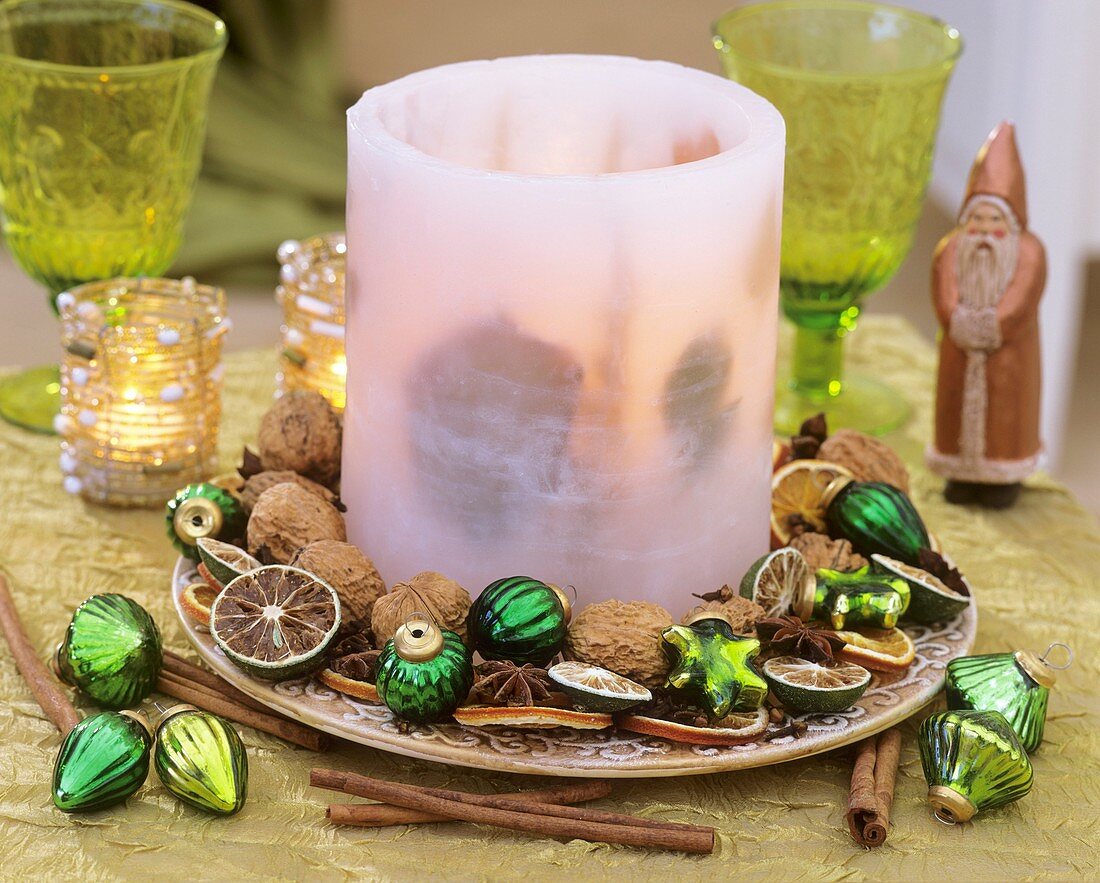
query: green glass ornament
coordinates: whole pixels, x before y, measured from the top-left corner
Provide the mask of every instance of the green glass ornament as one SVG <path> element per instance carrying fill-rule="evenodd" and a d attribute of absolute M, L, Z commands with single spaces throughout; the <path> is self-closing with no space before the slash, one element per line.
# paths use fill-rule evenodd
<path fill-rule="evenodd" d="M 1053 644 L 1042 657 L 1030 651 L 969 656 L 955 659 L 948 664 L 946 675 L 946 695 L 949 708 L 1000 712 L 1015 732 L 1026 751 L 1034 753 L 1043 739 L 1049 693 L 1056 680 L 1055 670 L 1069 666 L 1056 667 L 1046 660 L 1055 645 L 1070 650 L 1063 644 Z"/>
<path fill-rule="evenodd" d="M 867 567 L 848 573 L 827 569 L 817 570 L 813 617 L 829 622 L 834 630 L 864 626 L 886 629 L 895 627 L 900 617 L 907 609 L 910 597 L 910 587 L 904 579 L 870 573 Z"/>
<path fill-rule="evenodd" d="M 155 686 L 162 664 L 161 636 L 155 622 L 145 609 L 126 596 L 114 593 L 91 596 L 76 609 L 55 657 L 55 669 L 61 680 L 77 688 L 101 707 L 116 710 L 136 705 L 150 694 Z"/>
<path fill-rule="evenodd" d="M 210 537 L 229 542 L 244 536 L 248 519 L 240 500 L 227 490 L 210 483 L 199 483 L 185 486 L 166 504 L 165 515 L 169 539 L 180 554 L 195 561 L 199 561 L 199 554 L 196 546 L 197 540 L 203 537 Z"/>
<path fill-rule="evenodd" d="M 508 660 L 520 665 L 527 663 L 543 667 L 561 651 L 572 609 L 568 599 L 560 589 L 529 577 L 517 576 L 499 580 L 487 586 L 471 606 L 467 618 L 467 633 L 471 647 L 488 660 Z"/>
<path fill-rule="evenodd" d="M 236 730 L 218 716 L 181 704 L 168 710 L 157 727 L 155 749 L 153 755 L 154 766 L 161 781 L 169 792 L 188 805 L 212 814 L 227 816 L 238 812 L 244 805 L 247 793 L 248 767 L 246 750 Z"/>
<path fill-rule="evenodd" d="M 471 656 L 460 636 L 452 631 L 439 629 L 425 617 L 415 616 L 399 627 L 393 638 L 385 645 L 379 657 L 375 685 L 380 698 L 397 717 L 416 723 L 433 723 L 447 717 L 466 700 L 474 679 Z"/>
<path fill-rule="evenodd" d="M 125 801 L 139 789 L 147 777 L 153 737 L 147 720 L 141 713 L 108 711 L 96 714 L 84 719 L 69 732 L 63 741 L 54 765 L 52 791 L 54 804 L 61 810 L 68 813 L 97 810 Z"/>
<path fill-rule="evenodd" d="M 1002 806 L 1025 796 L 1031 789 L 1033 777 L 1032 767 L 1026 751 L 1004 716 L 997 711 L 951 710 L 931 715 L 921 724 L 918 735 L 922 765 L 929 788 L 928 799 L 937 818 L 947 823 L 965 822 L 981 811 Z"/>
<path fill-rule="evenodd" d="M 674 696 L 705 711 L 712 722 L 720 721 L 732 712 L 748 712 L 760 708 L 768 692 L 768 685 L 751 664 L 760 651 L 760 642 L 753 638 L 746 638 L 735 635 L 728 621 L 708 611 L 688 619 L 687 624 L 670 626 L 661 633 L 662 647 L 672 666 L 665 685 Z"/>
<path fill-rule="evenodd" d="M 829 532 L 833 537 L 849 540 L 856 551 L 866 556 L 877 553 L 889 556 L 912 566 L 920 566 L 920 550 L 929 548 L 930 542 L 927 530 L 920 516 L 906 494 L 893 486 L 880 482 L 862 482 L 842 477 L 833 481 L 825 491 L 826 519 Z"/>

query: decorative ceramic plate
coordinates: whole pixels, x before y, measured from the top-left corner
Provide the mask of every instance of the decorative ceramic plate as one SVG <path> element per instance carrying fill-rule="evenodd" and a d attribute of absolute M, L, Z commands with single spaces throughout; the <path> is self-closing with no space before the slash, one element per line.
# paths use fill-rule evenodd
<path fill-rule="evenodd" d="M 387 708 L 355 700 L 331 689 L 313 678 L 274 683 L 256 680 L 235 667 L 218 648 L 206 628 L 191 621 L 178 603 L 184 586 L 198 578 L 191 561 L 180 558 L 173 573 L 173 597 L 186 634 L 206 663 L 223 678 L 264 704 L 307 725 L 354 742 L 420 759 L 503 772 L 576 777 L 655 777 L 710 773 L 776 764 L 834 749 L 873 735 L 909 717 L 935 697 L 942 687 L 946 663 L 969 652 L 975 638 L 978 616 L 973 602 L 961 616 L 946 624 L 905 627 L 916 646 L 916 658 L 906 671 L 897 675 L 874 673 L 870 687 L 854 707 L 839 714 L 801 716 L 809 728 L 801 738 L 785 737 L 730 747 L 694 746 L 612 729 L 601 731 L 525 730 L 508 727 L 468 728 L 455 724 L 416 727 L 403 734 Z"/>

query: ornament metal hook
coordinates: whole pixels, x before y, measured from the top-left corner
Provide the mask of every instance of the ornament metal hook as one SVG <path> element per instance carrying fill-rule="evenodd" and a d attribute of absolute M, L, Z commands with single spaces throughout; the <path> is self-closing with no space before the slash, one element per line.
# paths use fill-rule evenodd
<path fill-rule="evenodd" d="M 1050 668 L 1057 670 L 1063 670 L 1067 669 L 1073 664 L 1074 656 L 1072 649 L 1069 645 L 1063 642 L 1052 642 L 1044 652 L 1040 659 L 1042 663 Z M 1048 657 L 1054 648 L 1061 648 L 1065 651 L 1067 658 L 1064 664 L 1056 665 L 1048 661 Z"/>
<path fill-rule="evenodd" d="M 950 812 L 943 808 L 936 808 L 933 812 L 933 817 L 942 824 L 949 826 L 956 826 L 958 823 L 957 819 Z"/>

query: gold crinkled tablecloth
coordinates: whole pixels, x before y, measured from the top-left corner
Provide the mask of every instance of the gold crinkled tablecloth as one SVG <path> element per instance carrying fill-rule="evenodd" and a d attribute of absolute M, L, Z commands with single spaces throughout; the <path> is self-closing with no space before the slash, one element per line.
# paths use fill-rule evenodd
<path fill-rule="evenodd" d="M 936 822 L 928 811 L 913 722 L 906 725 L 892 829 L 886 846 L 870 852 L 854 845 L 843 820 L 851 763 L 846 751 L 752 771 L 675 779 L 623 780 L 601 807 L 657 818 L 714 825 L 720 834 L 713 857 L 693 857 L 578 842 L 564 843 L 462 824 L 368 830 L 330 827 L 323 817 L 330 795 L 307 786 L 308 769 L 318 763 L 392 779 L 472 790 L 507 791 L 547 781 L 443 767 L 348 744 L 322 757 L 242 727 L 250 758 L 250 792 L 244 811 L 229 820 L 204 817 L 168 796 L 154 775 L 125 806 L 85 816 L 65 816 L 50 803 L 49 780 L 60 737 L 35 704 L 5 647 L 0 649 L 0 878 L 219 878 L 420 878 L 553 880 L 726 878 L 831 879 L 978 879 L 1095 878 L 1099 839 L 1100 745 L 1096 630 L 1100 623 L 1100 527 L 1064 487 L 1043 476 L 1032 481 L 1018 506 L 1004 514 L 948 506 L 937 493 L 940 483 L 917 463 L 929 429 L 934 353 L 909 325 L 895 318 L 868 318 L 853 339 L 852 366 L 872 369 L 905 392 L 916 411 L 907 428 L 890 440 L 913 467 L 916 503 L 974 586 L 981 607 L 977 653 L 1045 647 L 1054 639 L 1072 643 L 1078 659 L 1053 690 L 1045 743 L 1035 757 L 1035 788 L 1023 801 L 953 829 Z M 0 424 L 0 567 L 7 573 L 31 639 L 45 657 L 59 639 L 74 605 L 95 592 L 129 594 L 153 612 L 169 648 L 188 651 L 168 596 L 173 555 L 158 513 L 95 508 L 61 492 L 55 441 Z M 269 351 L 228 356 L 222 463 L 233 464 L 271 397 L 274 356 Z"/>

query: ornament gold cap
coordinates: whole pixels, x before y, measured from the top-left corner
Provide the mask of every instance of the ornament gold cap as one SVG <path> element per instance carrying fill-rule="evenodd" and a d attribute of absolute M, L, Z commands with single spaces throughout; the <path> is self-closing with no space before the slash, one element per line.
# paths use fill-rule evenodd
<path fill-rule="evenodd" d="M 415 611 L 397 630 L 393 637 L 394 649 L 398 656 L 407 661 L 416 663 L 427 662 L 437 657 L 443 649 L 444 641 L 441 630 L 424 614 Z"/>
<path fill-rule="evenodd" d="M 50 667 L 53 674 L 63 683 L 70 686 L 74 686 L 71 667 L 63 661 L 63 655 L 65 646 L 65 642 L 63 641 L 58 643 L 53 654 L 50 656 Z"/>
<path fill-rule="evenodd" d="M 152 739 L 154 732 L 148 717 L 143 712 L 126 709 L 117 712 L 122 716 L 133 720 L 139 724 L 148 734 Z"/>
<path fill-rule="evenodd" d="M 176 534 L 184 544 L 195 547 L 199 538 L 218 535 L 224 525 L 224 513 L 215 501 L 205 497 L 196 496 L 183 501 L 177 509 L 173 518 L 173 527 Z"/>
<path fill-rule="evenodd" d="M 1038 684 L 1049 689 L 1056 683 L 1056 671 L 1068 668 L 1073 663 L 1073 652 L 1069 646 L 1061 642 L 1053 642 L 1041 656 L 1032 651 L 1024 650 L 1017 651 L 1014 655 L 1017 665 L 1034 681 Z M 1046 659 L 1056 647 L 1062 648 L 1066 653 L 1067 658 L 1064 664 L 1056 665 Z"/>
<path fill-rule="evenodd" d="M 683 626 L 688 627 L 705 620 L 718 620 L 725 623 L 732 629 L 733 623 L 729 615 L 721 611 L 710 610 L 703 608 L 698 608 L 688 615 L 682 622 Z"/>
<path fill-rule="evenodd" d="M 947 824 L 955 824 L 965 822 L 971 819 L 977 811 L 977 807 L 967 798 L 948 786 L 931 786 L 928 792 L 928 800 L 933 809 L 933 813 L 938 820 Z"/>
<path fill-rule="evenodd" d="M 558 598 L 563 610 L 565 623 L 569 624 L 571 620 L 573 602 L 569 598 L 563 589 L 553 584 L 547 584 Z M 575 587 L 570 586 L 567 588 L 572 588 L 575 596 L 576 591 Z"/>
<path fill-rule="evenodd" d="M 820 505 L 823 509 L 827 509 L 840 492 L 856 480 L 850 475 L 842 474 L 833 479 L 825 488 L 822 494 Z"/>
<path fill-rule="evenodd" d="M 792 600 L 792 608 L 795 615 L 805 623 L 812 618 L 817 586 L 817 579 L 812 570 L 808 570 L 806 578 L 798 588 Z"/>
<path fill-rule="evenodd" d="M 198 712 L 201 710 L 192 705 L 184 703 L 176 705 L 166 708 L 158 703 L 153 703 L 158 712 L 158 717 L 155 727 L 158 732 L 168 720 L 185 712 Z"/>

